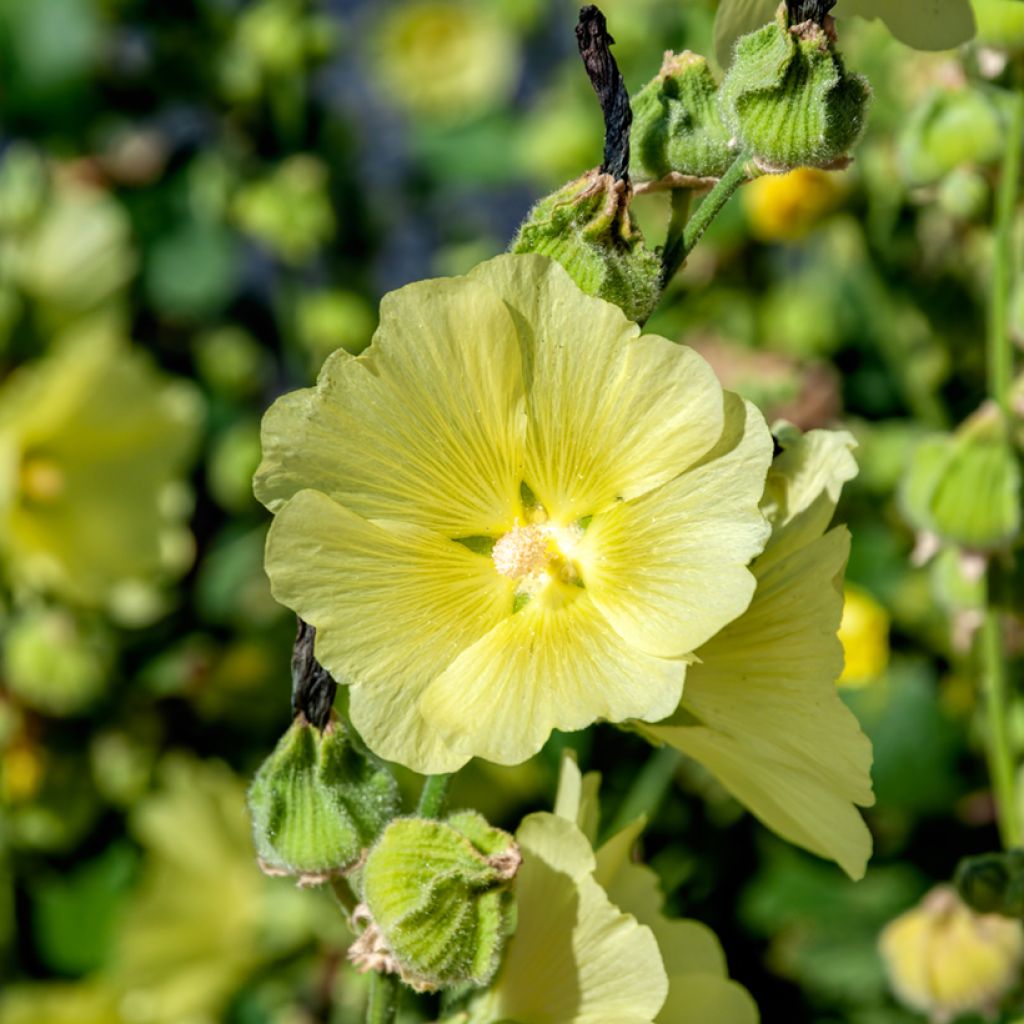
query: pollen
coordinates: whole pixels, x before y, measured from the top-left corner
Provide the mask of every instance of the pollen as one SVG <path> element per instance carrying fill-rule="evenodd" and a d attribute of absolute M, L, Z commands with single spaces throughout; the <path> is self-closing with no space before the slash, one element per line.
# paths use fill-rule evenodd
<path fill-rule="evenodd" d="M 547 568 L 552 554 L 551 543 L 547 532 L 542 526 L 530 525 L 521 527 L 517 525 L 495 543 L 492 552 L 492 558 L 498 573 L 509 578 L 518 580 L 541 573 Z"/>

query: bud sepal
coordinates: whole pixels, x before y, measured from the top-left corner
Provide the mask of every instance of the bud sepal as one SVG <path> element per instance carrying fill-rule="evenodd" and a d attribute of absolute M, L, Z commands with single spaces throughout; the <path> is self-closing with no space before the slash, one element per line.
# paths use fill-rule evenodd
<path fill-rule="evenodd" d="M 333 714 L 322 731 L 313 726 L 300 714 L 256 774 L 248 796 L 259 867 L 267 874 L 295 876 L 300 886 L 316 885 L 355 869 L 383 828 L 400 810 L 400 797 L 396 781 L 385 766 L 353 743 L 340 719 Z"/>
<path fill-rule="evenodd" d="M 531 211 L 510 247 L 511 253 L 537 253 L 551 257 L 562 265 L 582 290 L 619 306 L 631 321 L 644 323 L 660 299 L 662 266 L 659 256 L 647 247 L 630 211 L 632 189 L 627 179 L 619 179 L 595 169 L 574 180 L 538 202 Z"/>
<path fill-rule="evenodd" d="M 513 836 L 490 826 L 477 812 L 452 814 L 444 822 L 417 818 L 398 818 L 390 823 L 368 855 L 360 873 L 361 902 L 353 914 L 354 923 L 365 927 L 347 955 L 361 971 L 373 970 L 395 974 L 417 991 L 485 986 L 495 973 L 505 941 L 513 930 L 516 916 L 512 885 L 522 859 Z"/>
<path fill-rule="evenodd" d="M 779 174 L 805 165 L 830 169 L 846 166 L 849 151 L 863 130 L 870 89 L 864 77 L 848 72 L 836 48 L 832 18 L 819 25 L 814 19 L 792 24 L 786 5 L 781 4 L 774 22 L 741 38 L 736 45 L 735 56 L 720 90 L 724 118 L 740 144 L 763 170 Z"/>

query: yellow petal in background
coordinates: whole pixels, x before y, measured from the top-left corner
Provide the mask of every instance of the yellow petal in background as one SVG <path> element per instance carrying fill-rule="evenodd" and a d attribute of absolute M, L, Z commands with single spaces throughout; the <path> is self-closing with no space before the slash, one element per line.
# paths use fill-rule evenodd
<path fill-rule="evenodd" d="M 842 668 L 841 647 L 836 635 L 843 606 L 838 582 L 848 556 L 849 538 L 845 528 L 838 528 L 765 569 L 753 564 L 759 587 L 748 611 L 697 652 L 700 663 L 690 667 L 682 708 L 692 724 L 683 724 L 685 716 L 640 729 L 651 738 L 678 748 L 706 765 L 736 798 L 784 838 L 837 862 L 853 877 L 862 877 L 871 849 L 871 837 L 855 806 L 873 803 L 870 779 L 871 749 L 856 720 L 837 695 L 834 684 Z"/>
<path fill-rule="evenodd" d="M 424 773 L 454 770 L 469 758 L 448 751 L 434 729 L 425 725 L 416 708 L 420 693 L 457 655 L 511 615 L 514 583 L 496 573 L 490 559 L 417 526 L 371 523 L 317 491 L 301 491 L 277 513 L 268 537 L 266 564 L 275 597 L 317 628 L 317 657 L 340 683 L 352 684 L 350 710 L 356 728 L 378 755 Z"/>
<path fill-rule="evenodd" d="M 525 818 L 516 835 L 524 859 L 517 880 L 518 925 L 506 950 L 503 965 L 490 991 L 470 1010 L 472 1024 L 512 1020 L 520 1024 L 651 1024 L 665 1000 L 668 986 L 657 943 L 650 930 L 616 908 L 591 874 L 595 864 L 589 843 L 573 823 L 552 814 L 540 813 Z"/>
<path fill-rule="evenodd" d="M 267 412 L 263 427 L 264 458 L 256 477 L 256 495 L 274 512 L 297 491 L 308 487 L 326 493 L 367 518 L 395 519 L 436 530 L 451 538 L 503 532 L 511 527 L 519 511 L 523 436 L 523 386 L 519 345 L 511 317 L 501 299 L 487 286 L 466 278 L 421 281 L 390 294 L 382 301 L 380 326 L 369 351 L 355 358 L 340 350 L 325 363 L 316 387 L 284 396 Z"/>
<path fill-rule="evenodd" d="M 89 606 L 104 603 L 119 582 L 158 575 L 162 569 L 162 542 L 172 521 L 161 504 L 165 489 L 184 469 L 195 445 L 203 412 L 198 393 L 187 383 L 160 376 L 148 359 L 101 326 L 68 336 L 47 358 L 12 375 L 0 394 L 0 518 L 0 540 L 13 577 L 32 590 L 49 590 Z"/>
<path fill-rule="evenodd" d="M 731 419 L 726 433 L 736 441 L 729 450 L 636 500 L 618 504 L 593 518 L 577 556 L 593 601 L 627 642 L 645 652 L 664 657 L 679 656 L 692 651 L 747 608 L 754 591 L 754 579 L 746 565 L 762 550 L 770 529 L 758 507 L 772 453 L 772 439 L 757 408 L 731 397 L 727 405 Z"/>
<path fill-rule="evenodd" d="M 723 422 L 722 389 L 707 363 L 692 350 L 652 335 L 641 335 L 616 306 L 583 293 L 556 262 L 535 255 L 499 257 L 477 268 L 471 277 L 492 287 L 508 303 L 520 333 L 526 375 L 528 426 L 525 479 L 554 521 L 564 524 L 602 510 L 618 499 L 632 499 L 669 480 L 693 465 L 720 437 Z"/>
<path fill-rule="evenodd" d="M 576 598 L 558 609 L 533 601 L 465 650 L 424 692 L 419 706 L 423 719 L 455 750 L 507 765 L 523 761 L 538 751 L 554 728 L 575 731 L 599 719 L 618 721 L 633 717 L 657 720 L 675 709 L 682 687 L 686 664 L 645 654 L 621 640 L 593 604 L 584 590 Z"/>

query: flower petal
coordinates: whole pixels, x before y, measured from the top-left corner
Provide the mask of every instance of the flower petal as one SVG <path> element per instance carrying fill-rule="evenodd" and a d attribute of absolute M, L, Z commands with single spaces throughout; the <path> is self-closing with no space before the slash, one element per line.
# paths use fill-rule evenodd
<path fill-rule="evenodd" d="M 546 607 L 536 600 L 500 624 L 461 654 L 424 692 L 420 702 L 421 715 L 455 751 L 505 764 L 522 762 L 538 751 L 553 729 L 577 730 L 599 719 L 618 721 L 632 717 L 656 720 L 675 709 L 682 687 L 686 664 L 649 656 L 621 641 L 584 592 L 559 608 Z"/>
<path fill-rule="evenodd" d="M 706 457 L 700 466 L 636 500 L 618 504 L 594 517 L 576 554 L 588 591 L 594 602 L 626 642 L 650 654 L 668 658 L 691 652 L 746 609 L 754 592 L 754 578 L 746 566 L 763 548 L 770 529 L 758 507 L 772 453 L 772 439 L 760 413 L 750 404 L 728 394 L 726 444 L 732 447 L 717 457 Z"/>
<path fill-rule="evenodd" d="M 590 874 L 594 859 L 586 839 L 571 822 L 548 813 L 527 816 L 516 833 L 524 860 L 517 879 L 518 922 L 516 932 L 509 943 L 500 973 L 480 1006 L 471 1012 L 471 1021 L 515 1020 L 521 1024 L 651 1024 L 666 997 L 667 981 L 656 941 L 650 930 L 616 908 Z"/>
<path fill-rule="evenodd" d="M 319 492 L 306 489 L 278 510 L 268 536 L 266 563 L 275 597 L 317 628 L 316 652 L 319 660 L 339 682 L 351 685 L 350 712 L 357 729 L 376 754 L 424 773 L 450 771 L 462 765 L 470 756 L 452 752 L 418 714 L 416 701 L 424 688 L 460 653 L 511 615 L 514 584 L 496 573 L 490 560 L 420 527 L 369 522 Z"/>
<path fill-rule="evenodd" d="M 760 1019 L 757 1007 L 749 993 L 738 983 L 715 974 L 686 973 L 679 975 L 672 974 L 669 978 L 669 995 L 663 1008 L 656 1019 L 658 1024 L 705 1024 L 712 1021 L 716 1024 L 757 1024 Z"/>
<path fill-rule="evenodd" d="M 325 363 L 316 387 L 284 396 L 267 412 L 263 427 L 264 460 L 256 476 L 256 494 L 273 512 L 301 488 L 319 489 L 364 517 L 400 520 L 433 529 L 449 537 L 494 534 L 509 528 L 519 511 L 524 431 L 522 367 L 517 333 L 504 303 L 490 288 L 467 278 L 422 281 L 390 294 L 382 300 L 380 326 L 367 353 L 357 359 L 340 350 Z"/>
<path fill-rule="evenodd" d="M 869 18 L 880 17 L 896 38 L 910 46 L 920 50 L 943 50 L 953 48 L 971 39 L 975 32 L 975 21 L 969 0 L 897 0 L 841 0 L 834 13 L 841 18 L 854 13 Z"/>
<path fill-rule="evenodd" d="M 525 479 L 552 518 L 564 524 L 606 508 L 618 499 L 632 499 L 671 479 L 694 464 L 719 439 L 723 424 L 722 390 L 709 365 L 692 350 L 654 335 L 642 335 L 617 306 L 583 293 L 559 264 L 538 255 L 505 255 L 475 268 L 472 279 L 485 282 L 506 300 L 520 334 L 527 387 L 528 428 Z"/>
<path fill-rule="evenodd" d="M 870 778 L 871 749 L 856 720 L 837 695 L 834 684 L 842 668 L 842 648 L 836 636 L 842 607 L 840 578 L 848 555 L 849 537 L 845 528 L 838 528 L 765 568 L 755 561 L 758 589 L 748 611 L 697 652 L 701 662 L 690 667 L 680 716 L 640 730 L 654 740 L 668 744 L 701 761 L 745 805 L 780 835 L 838 863 L 853 877 L 862 877 L 871 848 L 871 837 L 854 805 L 873 803 Z M 683 724 L 687 716 L 698 724 Z"/>

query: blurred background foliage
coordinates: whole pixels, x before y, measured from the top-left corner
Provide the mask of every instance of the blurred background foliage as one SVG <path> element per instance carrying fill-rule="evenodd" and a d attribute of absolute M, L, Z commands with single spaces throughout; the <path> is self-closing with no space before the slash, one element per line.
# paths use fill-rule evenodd
<path fill-rule="evenodd" d="M 0 0 L 0 685 L 0 1024 L 306 1024 L 360 1020 L 364 981 L 343 967 L 346 929 L 328 894 L 264 878 L 254 864 L 243 804 L 246 782 L 287 724 L 292 619 L 272 601 L 260 566 L 266 517 L 250 494 L 261 413 L 279 392 L 310 383 L 325 356 L 340 345 L 356 353 L 370 341 L 380 294 L 417 278 L 461 272 L 505 247 L 534 199 L 600 160 L 602 119 L 574 48 L 575 4 L 540 0 L 179 0 Z M 728 385 L 802 427 L 844 424 L 859 437 L 861 473 L 840 509 L 853 531 L 843 690 L 874 742 L 878 804 L 868 815 L 878 850 L 865 882 L 853 886 L 837 869 L 783 845 L 750 820 L 698 766 L 684 763 L 645 844 L 674 910 L 708 921 L 723 939 L 732 972 L 757 997 L 766 1021 L 891 1024 L 915 1020 L 889 997 L 875 941 L 881 926 L 950 874 L 960 856 L 999 845 L 978 731 L 971 640 L 982 598 L 969 560 L 953 547 L 922 566 L 900 492 L 915 445 L 972 413 L 985 395 L 983 347 L 994 175 L 1007 142 L 1001 51 L 980 44 L 938 56 L 907 50 L 876 24 L 854 20 L 844 29 L 844 52 L 876 89 L 870 128 L 850 170 L 765 178 L 744 188 L 689 261 L 649 328 L 699 348 Z M 610 819 L 649 748 L 602 726 L 584 737 L 556 737 L 538 760 L 511 770 L 476 763 L 458 777 L 454 798 L 506 827 L 550 801 L 561 745 L 575 745 L 584 767 L 603 771 Z M 632 92 L 657 71 L 664 48 L 711 52 L 714 0 L 605 0 L 616 55 Z M 664 237 L 664 196 L 635 204 L 652 245 Z M 1024 341 L 1024 286 L 1014 292 L 1016 338 Z M 1024 744 L 1024 709 L 1013 725 Z"/>

